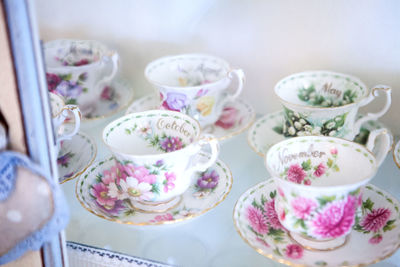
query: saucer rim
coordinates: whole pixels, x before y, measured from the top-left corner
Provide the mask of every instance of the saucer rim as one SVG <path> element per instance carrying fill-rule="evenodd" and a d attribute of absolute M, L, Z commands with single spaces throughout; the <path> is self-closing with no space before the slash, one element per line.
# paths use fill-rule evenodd
<path fill-rule="evenodd" d="M 86 165 L 86 166 L 72 176 L 59 182 L 59 184 L 63 184 L 63 183 L 67 182 L 76 178 L 86 171 L 93 163 L 95 159 L 97 156 L 97 146 L 93 139 L 87 134 L 81 131 L 79 131 L 76 135 L 72 137 L 71 140 L 77 135 L 80 135 L 86 137 L 86 139 L 90 141 L 92 146 L 93 146 L 93 150 L 94 152 L 90 160 Z"/>
<path fill-rule="evenodd" d="M 235 204 L 233 209 L 232 216 L 233 223 L 236 231 L 245 243 L 251 247 L 254 250 L 261 255 L 274 261 L 288 266 L 295 267 L 307 267 L 307 265 L 301 264 L 297 264 L 285 258 L 279 258 L 271 254 L 266 254 L 263 250 L 258 248 L 251 244 L 249 240 L 243 236 L 241 231 L 238 225 L 238 220 L 235 219 L 235 215 L 238 207 L 239 201 L 241 201 L 244 195 L 248 192 L 253 191 L 262 184 L 269 182 L 273 183 L 274 178 L 269 176 L 263 181 L 258 183 L 248 188 L 240 195 Z M 382 257 L 377 258 L 370 262 L 346 266 L 349 267 L 357 267 L 368 266 L 382 261 L 390 257 L 400 249 L 400 240 L 397 245 L 393 250 L 393 251 L 386 255 Z M 370 186 L 382 192 L 386 196 L 388 196 L 395 200 L 399 205 L 400 202 L 391 194 L 377 186 L 368 182 L 365 186 Z M 324 253 L 323 251 L 318 253 Z"/>
<path fill-rule="evenodd" d="M 276 114 L 283 112 L 283 110 L 277 110 L 275 111 L 269 112 L 261 116 L 261 117 L 254 121 L 247 134 L 247 142 L 250 147 L 255 153 L 263 158 L 265 158 L 267 153 L 263 153 L 254 146 L 251 140 L 251 134 L 253 130 L 252 126 L 254 128 L 258 121 L 260 121 L 269 115 Z M 389 128 L 378 119 L 374 121 L 382 125 L 381 126 L 386 128 L 390 137 L 392 141 L 392 143 L 390 147 L 387 152 L 388 155 L 391 150 L 395 151 L 394 150 L 395 143 L 393 142 L 394 138 L 393 134 Z M 281 141 L 288 139 L 284 137 L 282 138 L 285 138 Z M 350 141 L 354 143 L 354 139 Z M 400 168 L 400 161 L 398 167 Z M 360 113 L 362 114 L 360 115 L 366 115 L 364 114 Z M 375 155 L 374 152 L 373 155 Z"/>
<path fill-rule="evenodd" d="M 256 118 L 256 113 L 254 107 L 252 106 L 246 101 L 242 99 L 238 98 L 237 98 L 230 102 L 236 103 L 234 102 L 241 102 L 240 104 L 244 106 L 250 115 L 249 118 L 247 125 L 235 131 L 216 138 L 219 141 L 221 141 L 229 139 L 238 135 L 244 132 L 250 128 L 254 123 Z M 130 107 L 136 103 L 144 100 L 148 98 L 150 99 L 148 100 L 155 98 L 153 97 L 157 97 L 157 95 L 153 93 L 151 93 L 134 100 L 127 108 L 125 114 L 126 115 L 135 112 L 129 112 Z M 138 111 L 136 112 L 140 112 L 142 111 Z M 225 128 L 224 131 L 226 131 Z"/>
<path fill-rule="evenodd" d="M 97 216 L 103 219 L 125 225 L 140 226 L 150 226 L 169 225 L 174 224 L 192 219 L 200 216 L 217 207 L 221 203 L 225 200 L 231 191 L 233 183 L 233 176 L 231 170 L 227 165 L 227 164 L 218 158 L 212 166 L 214 166 L 218 162 L 223 166 L 218 166 L 222 169 L 226 168 L 225 169 L 228 176 L 229 187 L 225 191 L 224 195 L 210 207 L 200 211 L 197 213 L 177 219 L 167 221 L 153 222 L 149 222 L 151 221 L 145 222 L 137 223 L 130 221 L 122 221 L 118 219 L 107 218 L 107 217 L 92 210 L 88 207 L 86 205 L 80 197 L 78 193 L 78 185 L 80 180 L 79 178 L 85 173 L 82 173 L 76 181 L 75 186 L 75 195 L 81 205 L 84 209 Z M 115 158 L 111 155 L 108 155 L 101 159 L 93 163 L 94 168 L 101 166 L 97 164 L 101 163 L 99 162 L 109 161 Z M 202 155 L 208 155 L 205 153 L 199 153 Z M 143 213 L 138 211 L 134 211 L 138 213 Z M 156 214 L 164 214 L 162 213 L 153 213 Z"/>
<path fill-rule="evenodd" d="M 395 162 L 396 166 L 400 169 L 400 140 L 398 140 L 396 144 L 393 145 L 392 153 L 394 162 Z M 399 150 L 399 154 L 397 157 L 396 154 L 396 150 Z"/>

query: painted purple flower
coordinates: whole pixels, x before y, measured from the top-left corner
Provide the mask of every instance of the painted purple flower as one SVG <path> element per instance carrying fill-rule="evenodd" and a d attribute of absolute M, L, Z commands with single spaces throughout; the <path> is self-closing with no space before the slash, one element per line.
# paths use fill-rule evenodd
<path fill-rule="evenodd" d="M 165 193 L 166 193 L 171 190 L 175 188 L 175 186 L 174 181 L 176 180 L 176 176 L 175 173 L 171 172 L 172 173 L 165 172 L 165 175 L 164 173 L 166 180 L 164 182 L 164 189 L 163 189 Z"/>
<path fill-rule="evenodd" d="M 368 242 L 371 244 L 379 244 L 382 240 L 383 239 L 382 235 L 378 234 L 379 235 L 374 235 L 374 236 L 370 238 Z"/>
<path fill-rule="evenodd" d="M 356 197 L 352 196 L 348 196 L 347 200 L 338 201 L 331 203 L 327 204 L 321 212 L 315 218 L 312 222 L 312 224 L 314 227 L 313 234 L 318 237 L 323 238 L 334 238 L 342 236 L 348 233 L 353 225 L 355 220 L 355 214 L 357 206 L 356 201 Z"/>
<path fill-rule="evenodd" d="M 80 85 L 73 81 L 67 81 L 63 80 L 56 88 L 56 91 L 63 96 L 69 98 L 76 99 L 82 93 L 83 89 Z"/>
<path fill-rule="evenodd" d="M 304 219 L 310 215 L 315 209 L 317 206 L 317 204 L 314 200 L 302 197 L 298 197 L 294 199 L 293 199 L 291 203 L 293 210 L 294 213 L 297 218 Z"/>
<path fill-rule="evenodd" d="M 183 144 L 180 138 L 178 137 L 167 137 L 161 141 L 161 147 L 164 151 L 169 152 L 175 151 L 180 149 L 183 148 Z"/>
<path fill-rule="evenodd" d="M 267 219 L 263 216 L 262 212 L 259 208 L 251 206 L 249 206 L 247 210 L 247 217 L 253 230 L 260 234 L 265 234 L 269 232 L 267 221 Z"/>
<path fill-rule="evenodd" d="M 73 156 L 71 152 L 69 152 L 57 158 L 57 164 L 62 166 L 64 167 L 68 167 L 69 162 L 72 156 Z"/>
<path fill-rule="evenodd" d="M 324 174 L 326 170 L 326 166 L 321 162 L 316 168 L 313 174 L 315 175 L 313 176 L 320 177 Z"/>
<path fill-rule="evenodd" d="M 302 258 L 303 254 L 303 249 L 300 245 L 294 244 L 289 244 L 286 246 L 286 250 L 285 253 L 287 257 L 294 259 L 298 259 Z"/>
<path fill-rule="evenodd" d="M 101 206 L 108 210 L 114 208 L 117 198 L 110 197 L 108 194 L 108 188 L 105 184 L 101 183 L 99 183 L 94 185 L 93 185 L 91 189 L 91 194 L 96 198 L 96 202 Z"/>
<path fill-rule="evenodd" d="M 207 89 L 200 89 L 196 94 L 196 98 L 202 97 L 203 96 L 207 94 L 209 90 Z"/>
<path fill-rule="evenodd" d="M 119 214 L 125 207 L 123 203 L 124 202 L 120 200 L 116 200 L 114 206 L 112 207 L 107 206 L 107 207 L 99 205 L 96 201 L 96 203 L 104 212 L 110 215 L 115 216 L 119 215 Z"/>
<path fill-rule="evenodd" d="M 157 162 L 156 160 L 155 166 L 158 167 L 162 167 L 160 166 L 164 165 L 164 161 L 162 160 L 158 160 Z"/>
<path fill-rule="evenodd" d="M 233 127 L 235 125 L 238 114 L 238 110 L 236 108 L 232 107 L 225 107 L 223 110 L 221 115 L 218 120 L 215 124 L 216 125 L 223 128 L 224 129 L 229 129 Z"/>
<path fill-rule="evenodd" d="M 218 184 L 219 177 L 218 173 L 214 170 L 210 171 L 212 172 L 207 172 L 202 175 L 197 181 L 197 184 L 199 188 L 208 189 L 214 189 Z"/>
<path fill-rule="evenodd" d="M 47 79 L 48 90 L 53 92 L 61 81 L 61 79 L 58 75 L 50 73 L 46 73 L 46 81 Z"/>
<path fill-rule="evenodd" d="M 289 181 L 301 184 L 306 176 L 306 173 L 299 164 L 294 164 L 290 166 L 287 172 L 287 178 Z"/>
<path fill-rule="evenodd" d="M 182 93 L 170 92 L 167 94 L 166 100 L 162 103 L 162 107 L 163 107 L 168 110 L 177 111 L 182 111 L 180 110 L 187 106 L 187 99 L 186 95 Z"/>
<path fill-rule="evenodd" d="M 264 214 L 272 228 L 277 229 L 284 229 L 279 220 L 278 215 L 275 209 L 275 199 L 272 199 L 272 200 L 265 203 L 264 205 L 264 209 L 265 213 Z"/>
<path fill-rule="evenodd" d="M 377 208 L 379 209 L 374 209 L 363 218 L 360 224 L 363 228 L 364 230 L 368 231 L 377 232 L 385 226 L 391 215 L 391 211 L 389 209 L 385 208 Z"/>

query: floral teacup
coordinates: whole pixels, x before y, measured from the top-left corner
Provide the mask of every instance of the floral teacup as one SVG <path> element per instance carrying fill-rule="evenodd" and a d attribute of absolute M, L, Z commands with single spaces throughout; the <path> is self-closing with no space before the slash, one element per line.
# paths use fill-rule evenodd
<path fill-rule="evenodd" d="M 321 250 L 330 250 L 342 246 L 355 223 L 357 210 L 360 205 L 363 186 L 373 178 L 390 147 L 390 138 L 383 132 L 386 130 L 378 130 L 373 135 L 369 148 L 373 147 L 373 139 L 380 134 L 384 134 L 386 137 L 380 148 L 382 152 L 375 157 L 373 153 L 363 146 L 354 142 L 338 138 L 322 136 L 313 136 L 297 137 L 285 140 L 271 147 L 266 156 L 266 167 L 275 180 L 278 192 L 275 205 L 275 209 L 281 223 L 290 233 L 291 237 L 306 248 Z"/>
<path fill-rule="evenodd" d="M 391 103 L 391 89 L 383 85 L 375 86 L 370 93 L 368 89 L 360 79 L 349 75 L 327 71 L 310 71 L 291 75 L 279 81 L 275 87 L 275 93 L 280 99 L 284 108 L 285 124 L 284 122 L 283 132 L 285 136 L 290 136 L 321 135 L 339 137 L 351 140 L 360 132 L 361 125 L 365 122 L 371 120 L 376 120 L 387 112 Z M 380 90 L 386 95 L 386 102 L 384 107 L 380 112 L 374 113 L 369 113 L 360 119 L 356 120 L 358 108 L 369 104 L 377 95 Z"/>
<path fill-rule="evenodd" d="M 71 139 L 75 134 L 79 131 L 80 125 L 81 114 L 79 108 L 75 105 L 66 105 L 61 97 L 53 93 L 49 93 L 52 115 L 52 119 L 54 130 L 56 134 L 56 148 L 58 153 L 61 146 L 62 141 Z M 63 124 L 71 113 L 74 119 L 72 129 L 71 127 L 67 133 Z"/>
<path fill-rule="evenodd" d="M 178 205 L 182 194 L 190 187 L 192 174 L 197 171 L 204 171 L 215 162 L 219 153 L 219 145 L 217 140 L 211 136 L 201 136 L 201 130 L 198 122 L 185 114 L 173 111 L 155 110 L 128 114 L 108 124 L 103 131 L 103 141 L 110 148 L 116 160 L 117 167 L 124 170 L 123 179 L 109 178 L 115 185 L 111 186 L 108 194 L 112 198 L 127 201 L 137 210 L 152 212 L 164 211 Z M 211 146 L 211 157 L 205 162 L 199 162 L 198 155 L 204 146 Z"/>
<path fill-rule="evenodd" d="M 198 120 L 202 127 L 215 123 L 221 115 L 225 105 L 228 101 L 232 101 L 239 96 L 243 88 L 244 74 L 242 70 L 238 69 L 231 69 L 227 62 L 219 58 L 207 55 L 195 54 L 180 55 L 164 57 L 149 63 L 145 70 L 145 75 L 149 82 L 153 84 L 159 91 L 161 100 L 160 108 L 163 109 L 182 112 Z M 228 89 L 235 75 L 237 78 L 237 87 L 234 93 L 230 93 Z"/>
<path fill-rule="evenodd" d="M 115 51 L 111 51 L 99 42 L 84 40 L 55 40 L 46 43 L 44 46 L 46 65 L 46 73 L 48 88 L 50 92 L 54 92 L 63 96 L 66 100 L 67 104 L 77 104 L 84 113 L 89 112 L 93 107 L 95 102 L 99 100 L 103 88 L 108 85 L 115 76 L 118 70 L 119 56 Z"/>

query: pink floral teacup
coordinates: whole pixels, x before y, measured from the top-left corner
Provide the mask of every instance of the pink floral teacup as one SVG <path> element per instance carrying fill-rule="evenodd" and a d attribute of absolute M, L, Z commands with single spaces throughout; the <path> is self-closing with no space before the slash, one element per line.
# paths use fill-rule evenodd
<path fill-rule="evenodd" d="M 219 58 L 207 55 L 197 54 L 185 54 L 180 55 L 164 57 L 149 63 L 145 70 L 145 75 L 149 82 L 153 84 L 159 91 L 161 100 L 160 107 L 162 109 L 177 111 L 182 112 L 198 120 L 202 127 L 215 123 L 221 115 L 225 105 L 228 101 L 232 101 L 239 96 L 242 90 L 244 81 L 244 74 L 242 70 L 238 69 L 231 69 L 227 62 Z M 230 92 L 229 88 L 235 76 L 237 79 L 236 91 Z"/>
<path fill-rule="evenodd" d="M 289 231 L 292 238 L 306 248 L 320 250 L 332 250 L 343 245 L 355 222 L 357 210 L 360 205 L 363 186 L 373 178 L 381 162 L 390 148 L 390 138 L 383 132 L 386 130 L 379 130 L 373 134 L 372 139 L 381 134 L 385 136 L 386 141 L 381 143 L 380 151 L 386 151 L 376 156 L 365 147 L 359 144 L 343 139 L 331 137 L 317 136 L 298 137 L 285 140 L 271 147 L 266 156 L 266 167 L 275 180 L 277 192 L 275 209 L 282 225 Z M 372 150 L 373 140 L 368 147 Z"/>
<path fill-rule="evenodd" d="M 103 131 L 103 140 L 113 153 L 119 168 L 123 170 L 125 179 L 118 179 L 112 182 L 116 185 L 111 187 L 109 194 L 112 198 L 128 201 L 135 209 L 145 212 L 162 212 L 179 204 L 182 195 L 190 186 L 193 173 L 197 171 L 204 171 L 216 162 L 219 152 L 219 145 L 217 140 L 211 136 L 201 136 L 201 130 L 198 122 L 185 114 L 173 111 L 155 110 L 128 114 L 108 124 Z M 200 163 L 198 155 L 207 145 L 211 148 L 211 154 L 208 160 Z"/>
<path fill-rule="evenodd" d="M 46 66 L 46 76 L 49 91 L 63 96 L 66 100 L 66 104 L 75 104 L 79 106 L 82 112 L 86 113 L 93 109 L 94 104 L 98 101 L 104 87 L 108 85 L 115 76 L 118 70 L 119 58 L 118 54 L 114 51 L 109 50 L 108 48 L 99 42 L 86 40 L 56 40 L 45 43 L 44 47 Z"/>

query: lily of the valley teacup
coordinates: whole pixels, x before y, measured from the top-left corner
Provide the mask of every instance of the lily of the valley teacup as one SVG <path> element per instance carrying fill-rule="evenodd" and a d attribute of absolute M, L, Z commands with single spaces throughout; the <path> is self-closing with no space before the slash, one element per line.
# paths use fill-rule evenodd
<path fill-rule="evenodd" d="M 153 84 L 158 90 L 160 94 L 161 100 L 160 108 L 182 112 L 198 120 L 202 127 L 212 124 L 217 121 L 223 110 L 224 106 L 228 101 L 232 101 L 239 96 L 243 88 L 244 74 L 242 70 L 238 69 L 231 69 L 227 62 L 219 58 L 207 55 L 197 54 L 185 54 L 183 55 L 169 56 L 158 59 L 148 64 L 145 70 L 145 75 L 149 82 Z M 234 92 L 230 92 L 229 88 L 235 76 L 237 79 L 237 87 Z"/>
<path fill-rule="evenodd" d="M 103 131 L 103 140 L 110 149 L 114 155 L 118 168 L 123 170 L 125 179 L 118 179 L 108 193 L 110 197 L 120 200 L 128 201 L 135 209 L 147 212 L 165 211 L 179 204 L 180 197 L 190 186 L 193 172 L 204 171 L 215 162 L 219 153 L 219 145 L 217 140 L 211 136 L 201 136 L 201 130 L 198 122 L 185 114 L 173 111 L 155 110 L 142 112 L 128 114 L 108 124 Z M 211 149 L 211 154 L 207 162 L 199 162 L 198 153 L 208 145 Z"/>
<path fill-rule="evenodd" d="M 104 87 L 108 85 L 115 76 L 118 70 L 119 57 L 117 53 L 108 49 L 107 47 L 100 43 L 95 41 L 81 40 L 56 40 L 45 43 L 44 47 L 46 66 L 46 74 L 48 87 L 49 91 L 58 93 L 65 98 L 67 104 L 77 104 L 84 113 L 86 113 L 93 109 L 94 104 L 98 101 Z"/>
<path fill-rule="evenodd" d="M 279 81 L 275 87 L 275 92 L 279 98 L 284 108 L 285 124 L 284 122 L 283 132 L 285 136 L 321 135 L 339 137 L 351 140 L 360 132 L 361 126 L 364 122 L 377 119 L 387 112 L 391 103 L 391 90 L 389 87 L 382 85 L 375 86 L 370 93 L 368 89 L 360 79 L 350 75 L 326 71 L 310 71 L 291 75 Z M 386 102 L 383 109 L 376 113 L 369 113 L 356 121 L 358 108 L 369 104 L 376 97 L 378 92 L 384 93 L 386 97 Z"/>
<path fill-rule="evenodd" d="M 75 105 L 66 105 L 61 97 L 53 93 L 49 93 L 50 97 L 50 101 L 52 114 L 52 118 L 54 130 L 56 134 L 56 148 L 58 153 L 61 146 L 62 141 L 71 139 L 75 134 L 79 131 L 80 125 L 81 114 L 79 108 Z M 67 131 L 63 124 L 71 115 L 74 118 L 70 128 L 69 126 Z"/>
<path fill-rule="evenodd" d="M 275 180 L 278 192 L 275 204 L 275 208 L 280 222 L 290 233 L 291 237 L 306 248 L 320 250 L 330 250 L 343 245 L 355 222 L 357 210 L 361 203 L 361 197 L 363 186 L 373 178 L 390 147 L 390 137 L 385 137 L 386 141 L 381 143 L 380 151 L 386 151 L 376 156 L 369 150 L 374 146 L 372 140 L 367 148 L 354 142 L 339 138 L 320 136 L 306 136 L 288 139 L 276 144 L 270 148 L 266 156 L 266 167 Z M 384 130 L 376 130 L 371 140 L 380 135 L 385 135 Z"/>

